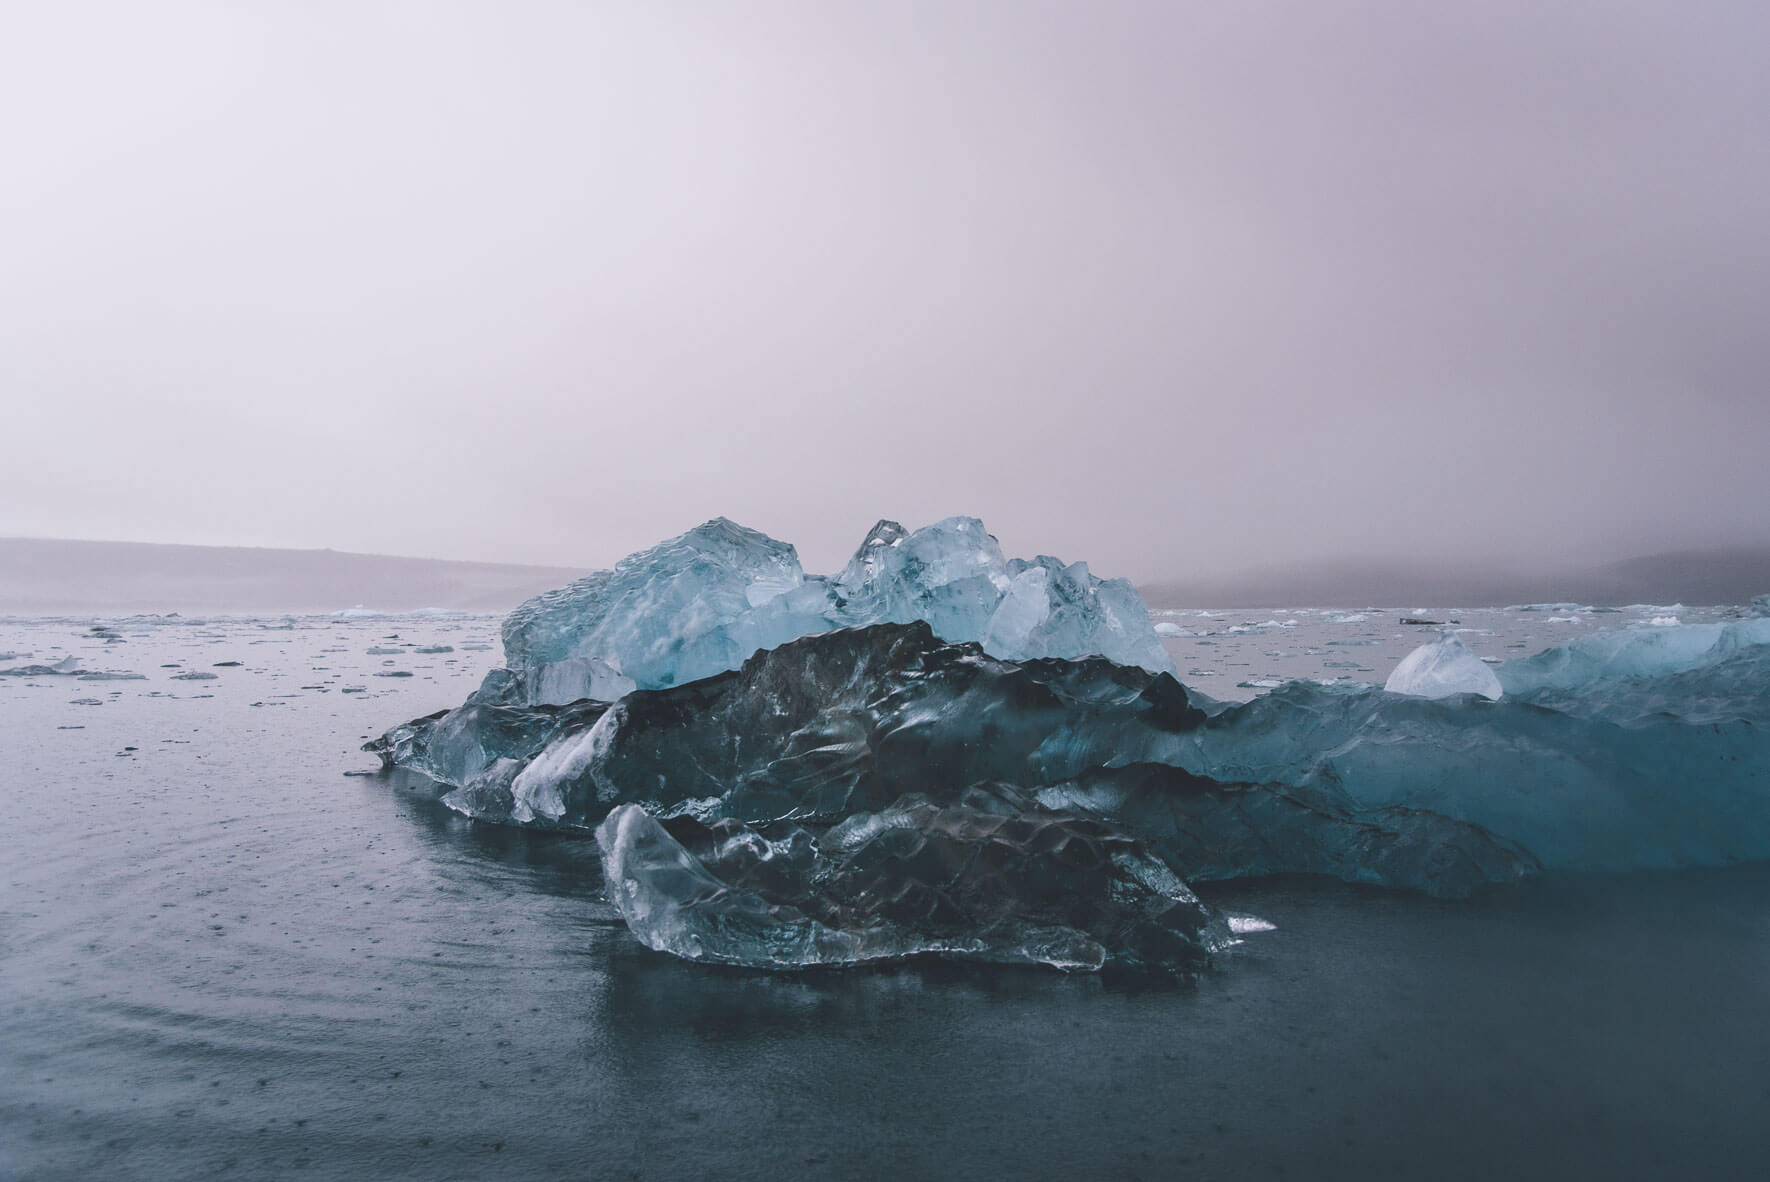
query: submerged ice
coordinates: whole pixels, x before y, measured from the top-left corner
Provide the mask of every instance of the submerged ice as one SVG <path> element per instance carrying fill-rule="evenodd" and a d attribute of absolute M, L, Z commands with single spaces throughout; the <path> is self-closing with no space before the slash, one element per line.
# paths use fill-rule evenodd
<path fill-rule="evenodd" d="M 419 773 L 450 808 L 485 821 L 597 835 L 611 900 L 643 943 L 691 959 L 773 968 L 854 964 L 926 953 L 988 960 L 1187 974 L 1259 922 L 1214 915 L 1186 883 L 1301 871 L 1452 897 L 1546 869 L 1618 870 L 1770 859 L 1770 618 L 1589 633 L 1547 652 L 1489 667 L 1453 633 L 1408 655 L 1385 686 L 1291 682 L 1245 704 L 1224 704 L 1189 692 L 1174 676 L 1136 591 L 1050 558 L 1009 562 L 975 520 L 958 517 L 913 533 L 883 522 L 837 576 L 804 576 L 792 547 L 718 520 L 518 609 L 504 625 L 507 661 L 461 707 L 401 725 L 370 745 L 388 766 Z"/>

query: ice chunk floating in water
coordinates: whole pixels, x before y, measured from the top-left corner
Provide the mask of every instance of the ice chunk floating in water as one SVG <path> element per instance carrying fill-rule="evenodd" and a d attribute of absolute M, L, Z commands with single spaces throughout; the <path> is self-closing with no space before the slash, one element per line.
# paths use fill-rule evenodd
<path fill-rule="evenodd" d="M 506 619 L 503 632 L 507 666 L 514 679 L 503 688 L 513 702 L 560 704 L 581 698 L 612 700 L 635 688 L 662 689 L 735 668 L 751 654 L 808 634 L 877 623 L 925 620 L 944 640 L 981 642 L 992 655 L 1011 657 L 1098 655 L 1158 672 L 1174 670 L 1137 591 L 1124 579 L 1099 579 L 1082 563 L 1066 564 L 1049 557 L 1008 560 L 978 519 L 955 517 L 912 532 L 886 520 L 874 527 L 843 571 L 831 577 L 804 575 L 794 547 L 720 517 L 567 586 L 523 603 Z"/>
<path fill-rule="evenodd" d="M 1389 677 L 1384 687 L 1388 692 L 1428 698 L 1441 698 L 1464 693 L 1477 694 L 1491 700 L 1502 697 L 1501 682 L 1493 671 L 1454 633 L 1446 632 L 1440 640 L 1420 646 L 1403 659 Z"/>
<path fill-rule="evenodd" d="M 1157 640 L 1140 602 L 1074 563 L 1005 561 L 980 524 L 959 517 L 913 534 L 884 522 L 837 577 L 804 577 L 789 546 L 717 521 L 519 609 L 505 626 L 511 669 L 495 671 L 463 706 L 396 727 L 370 746 L 388 766 L 420 773 L 449 807 L 478 820 L 598 835 L 611 898 L 644 943 L 692 959 L 773 968 L 851 964 L 928 953 L 992 960 L 1188 974 L 1242 930 L 1193 899 L 1185 882 L 1302 871 L 1453 897 L 1539 871 L 1716 865 L 1770 857 L 1770 620 L 1587 634 L 1560 648 L 1490 669 L 1452 634 L 1404 660 L 1387 688 L 1291 682 L 1240 706 L 1192 695 L 1156 660 L 1126 659 Z"/>

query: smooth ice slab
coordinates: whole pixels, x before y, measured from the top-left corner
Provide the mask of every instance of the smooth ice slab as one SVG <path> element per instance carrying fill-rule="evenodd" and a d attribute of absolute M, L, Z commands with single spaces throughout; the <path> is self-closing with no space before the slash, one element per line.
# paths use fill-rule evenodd
<path fill-rule="evenodd" d="M 925 621 L 945 640 L 979 642 L 993 655 L 1009 658 L 1101 656 L 1158 673 L 1174 669 L 1152 626 L 1140 595 L 1125 579 L 1098 579 L 1084 563 L 1065 564 L 1048 556 L 1008 561 L 980 521 L 958 516 L 912 532 L 888 520 L 875 526 L 844 570 L 830 577 L 804 574 L 793 546 L 720 518 L 623 560 L 611 571 L 602 571 L 522 604 L 506 621 L 503 632 L 511 700 L 529 704 L 615 699 L 636 688 L 655 689 L 688 683 L 736 667 L 749 655 L 813 633 L 879 623 Z"/>
<path fill-rule="evenodd" d="M 1454 633 L 1446 633 L 1441 639 L 1418 647 L 1400 662 L 1385 683 L 1387 692 L 1427 698 L 1441 698 L 1470 692 L 1495 701 L 1502 696 L 1502 685 L 1495 673 Z"/>

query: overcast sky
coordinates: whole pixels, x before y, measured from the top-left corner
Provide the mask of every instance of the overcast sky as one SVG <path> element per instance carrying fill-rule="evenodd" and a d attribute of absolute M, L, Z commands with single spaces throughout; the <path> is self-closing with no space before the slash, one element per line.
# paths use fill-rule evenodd
<path fill-rule="evenodd" d="M 1611 0 L 1102 2 L 310 3 L 9 4 L 0 22 L 0 534 L 287 546 L 596 566 L 720 513 L 797 543 L 811 570 L 836 567 L 876 519 L 981 515 L 1011 553 L 1051 552 L 1134 578 L 1181 577 L 1335 553 L 1561 562 L 1770 536 L 1770 5 Z"/>

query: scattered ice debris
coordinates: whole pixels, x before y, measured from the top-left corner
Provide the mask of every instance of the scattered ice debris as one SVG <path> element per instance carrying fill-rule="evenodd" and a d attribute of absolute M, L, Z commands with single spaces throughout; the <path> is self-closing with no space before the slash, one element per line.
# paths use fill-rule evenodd
<path fill-rule="evenodd" d="M 1158 636 L 1167 637 L 1191 637 L 1198 634 L 1178 624 L 1164 621 L 1154 624 L 1154 631 Z"/>
<path fill-rule="evenodd" d="M 413 676 L 413 672 L 402 670 L 393 670 L 391 671 L 379 671 L 374 673 L 373 676 L 383 678 L 408 678 Z"/>
<path fill-rule="evenodd" d="M 455 651 L 453 646 L 446 645 L 433 645 L 419 646 L 412 650 L 416 654 L 433 655 L 451 653 Z"/>
<path fill-rule="evenodd" d="M 1384 687 L 1387 692 L 1429 698 L 1441 698 L 1457 694 L 1473 693 L 1495 701 L 1504 693 L 1499 679 L 1455 633 L 1446 633 L 1437 641 L 1419 647 L 1405 657 L 1387 679 Z"/>
<path fill-rule="evenodd" d="M 189 671 L 172 675 L 171 679 L 185 681 L 213 680 L 217 679 L 219 675 L 206 671 Z"/>

